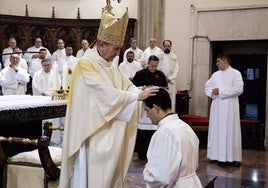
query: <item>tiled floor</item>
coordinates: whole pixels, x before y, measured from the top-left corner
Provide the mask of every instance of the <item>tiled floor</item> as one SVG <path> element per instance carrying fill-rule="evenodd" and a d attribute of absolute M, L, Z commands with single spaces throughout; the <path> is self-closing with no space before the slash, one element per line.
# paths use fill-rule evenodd
<path fill-rule="evenodd" d="M 200 147 L 200 151 L 199 155 L 200 159 L 199 163 L 199 167 L 197 171 L 198 176 L 199 176 L 203 186 L 209 188 L 213 187 L 216 188 L 263 188 L 268 187 L 268 151 L 247 150 L 243 150 L 243 160 L 240 167 L 224 166 L 219 166 L 217 163 L 206 158 L 206 149 Z M 134 153 L 132 162 L 128 172 L 127 181 L 127 188 L 141 188 L 145 187 L 142 175 L 143 168 L 146 162 L 147 161 L 138 161 L 136 155 Z"/>

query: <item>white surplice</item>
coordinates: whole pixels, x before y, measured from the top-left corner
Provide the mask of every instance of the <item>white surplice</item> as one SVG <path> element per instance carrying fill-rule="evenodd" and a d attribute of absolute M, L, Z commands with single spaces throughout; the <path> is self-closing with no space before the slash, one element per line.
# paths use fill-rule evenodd
<path fill-rule="evenodd" d="M 108 62 L 102 58 L 95 48 L 87 51 L 83 58 L 80 59 L 76 65 L 72 74 L 72 78 L 67 108 L 65 129 L 64 134 L 63 154 L 61 166 L 60 187 L 99 187 L 120 188 L 124 187 L 125 180 L 128 168 L 132 158 L 136 136 L 138 116 L 137 106 L 138 90 L 121 72 L 117 67 L 112 66 L 112 62 Z"/>
<path fill-rule="evenodd" d="M 133 62 L 123 61 L 125 62 L 120 63 L 119 68 L 127 78 L 133 78 L 137 71 L 141 70 L 142 68 L 141 64 L 138 62 L 134 60 Z"/>
<path fill-rule="evenodd" d="M 20 60 L 18 66 L 24 69 L 28 72 L 28 65 L 26 61 L 26 60 L 21 57 L 20 56 Z M 6 67 L 10 65 L 11 64 L 10 59 L 6 59 L 5 64 L 4 62 L 4 67 Z"/>
<path fill-rule="evenodd" d="M 32 84 L 33 95 L 41 95 L 42 93 L 46 95 L 47 96 L 51 96 L 51 95 L 53 91 L 53 72 L 51 71 L 47 73 L 41 69 L 35 73 L 33 77 Z"/>
<path fill-rule="evenodd" d="M 148 161 L 143 172 L 144 177 L 147 187 L 156 188 L 201 188 L 202 186 L 200 181 L 196 173 L 198 166 L 199 156 L 199 139 L 188 124 L 179 119 L 178 114 L 173 114 L 165 117 L 159 122 L 157 131 L 154 134 L 151 139 L 147 154 Z"/>
<path fill-rule="evenodd" d="M 148 60 L 151 55 L 156 55 L 161 53 L 163 51 L 158 47 L 156 45 L 153 49 L 149 47 L 144 50 L 141 58 L 140 62 L 143 68 L 146 68 L 148 63 Z"/>
<path fill-rule="evenodd" d="M 26 51 L 23 56 L 24 59 L 29 63 L 31 62 L 33 58 L 31 57 L 34 55 L 39 55 L 40 48 L 41 49 L 46 49 L 47 53 L 46 52 L 46 57 L 44 58 L 49 59 L 51 59 L 51 55 L 50 51 L 46 48 L 42 46 L 38 47 L 32 46 L 33 47 L 29 47 Z M 37 52 L 35 53 L 26 53 L 28 52 Z"/>
<path fill-rule="evenodd" d="M 134 49 L 131 47 L 126 50 L 125 51 L 123 57 L 123 61 L 126 62 L 127 61 L 126 54 L 127 56 L 127 52 L 132 51 L 134 54 L 134 59 L 139 62 L 140 62 L 140 61 L 142 57 L 143 51 L 137 47 L 135 48 L 137 49 Z"/>
<path fill-rule="evenodd" d="M 0 75 L 0 84 L 2 87 L 2 91 L 3 95 L 23 95 L 25 94 L 27 89 L 26 86 L 29 81 L 29 75 L 26 70 L 20 67 L 18 67 L 18 71 L 17 72 L 12 68 L 9 66 L 1 70 Z"/>
<path fill-rule="evenodd" d="M 33 58 L 29 65 L 29 73 L 32 78 L 36 72 L 40 70 L 42 70 L 42 68 L 41 61 L 44 59 L 37 58 Z"/>
<path fill-rule="evenodd" d="M 53 61 L 57 61 L 57 62 L 59 66 L 59 73 L 62 77 L 63 66 L 65 62 L 66 52 L 65 53 L 65 48 L 63 49 L 57 49 L 57 50 L 53 52 L 52 57 L 52 61 L 53 65 L 55 62 Z"/>
<path fill-rule="evenodd" d="M 78 58 L 78 59 L 82 57 L 83 57 L 83 56 L 85 53 L 87 49 L 84 50 L 83 48 L 81 49 L 80 49 L 77 51 L 76 58 Z"/>
<path fill-rule="evenodd" d="M 243 80 L 240 72 L 234 69 L 231 66 L 225 70 L 220 70 L 214 73 L 211 77 L 206 83 L 205 88 L 205 92 L 212 100 L 210 111 L 209 127 L 208 136 L 207 157 L 213 160 L 217 160 L 222 162 L 226 162 L 241 161 L 242 157 L 241 134 L 240 120 L 239 107 L 239 100 L 238 96 L 243 93 Z M 215 88 L 219 88 L 219 95 L 213 95 L 211 90 Z"/>
<path fill-rule="evenodd" d="M 67 63 L 68 67 L 69 68 L 73 71 L 74 68 L 78 60 L 78 58 L 77 58 L 72 55 L 68 56 L 65 56 L 65 62 Z M 71 75 L 73 74 L 68 74 L 67 81 L 68 88 L 70 85 L 71 79 Z"/>
<path fill-rule="evenodd" d="M 5 48 L 2 52 L 2 54 L 11 53 L 13 52 L 13 49 L 10 47 Z M 2 55 L 2 63 L 5 63 L 6 60 L 10 58 L 10 55 Z"/>
<path fill-rule="evenodd" d="M 171 82 L 168 83 L 168 87 L 172 103 L 172 111 L 174 111 L 175 113 L 176 99 L 176 92 L 177 94 L 176 85 L 176 79 L 179 69 L 179 65 L 177 56 L 173 53 L 171 52 L 168 54 L 161 52 L 161 53 L 157 55 L 159 59 L 158 70 L 162 71 L 165 75 Z"/>

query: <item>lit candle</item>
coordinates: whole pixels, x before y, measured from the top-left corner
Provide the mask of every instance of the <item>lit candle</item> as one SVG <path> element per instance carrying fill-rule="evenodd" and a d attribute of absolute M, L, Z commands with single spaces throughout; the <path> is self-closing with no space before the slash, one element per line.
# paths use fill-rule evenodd
<path fill-rule="evenodd" d="M 59 67 L 56 61 L 55 60 L 53 67 L 53 88 L 54 90 L 58 90 L 59 88 Z"/>
<path fill-rule="evenodd" d="M 63 90 L 67 90 L 68 86 L 68 66 L 66 62 L 65 62 L 63 66 L 63 70 L 62 83 L 62 88 Z"/>

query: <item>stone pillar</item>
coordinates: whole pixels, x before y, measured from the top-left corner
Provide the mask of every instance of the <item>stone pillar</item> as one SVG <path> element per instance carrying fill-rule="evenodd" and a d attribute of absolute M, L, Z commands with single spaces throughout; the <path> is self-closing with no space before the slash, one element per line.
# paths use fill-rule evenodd
<path fill-rule="evenodd" d="M 139 48 L 144 49 L 149 46 L 148 45 L 149 40 L 152 36 L 156 38 L 158 42 L 158 46 L 161 47 L 162 41 L 164 40 L 165 18 L 165 0 L 138 0 L 138 12 L 137 33 L 137 39 Z"/>

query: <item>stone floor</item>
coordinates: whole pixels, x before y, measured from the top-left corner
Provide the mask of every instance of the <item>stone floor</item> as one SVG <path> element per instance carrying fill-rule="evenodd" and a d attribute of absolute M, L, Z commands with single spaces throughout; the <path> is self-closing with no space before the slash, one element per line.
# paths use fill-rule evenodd
<path fill-rule="evenodd" d="M 224 166 L 219 166 L 217 163 L 206 158 L 206 148 L 200 148 L 199 157 L 200 158 L 199 165 L 197 172 L 203 186 L 207 188 L 245 188 L 263 188 L 268 187 L 268 150 L 243 150 L 242 154 L 243 158 L 242 162 L 240 167 Z M 145 160 L 141 161 L 137 160 L 136 154 L 134 153 L 132 162 L 129 169 L 127 177 L 127 188 L 144 188 L 145 186 L 142 175 L 143 168 L 146 162 Z"/>

